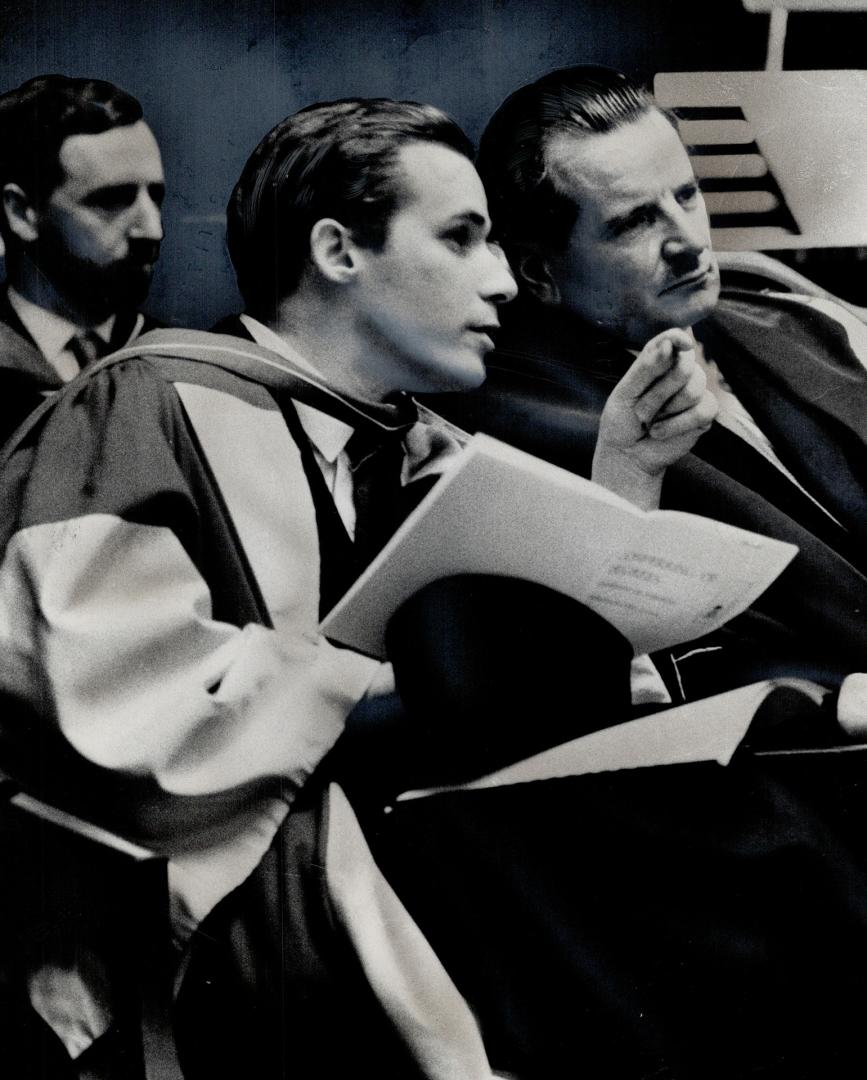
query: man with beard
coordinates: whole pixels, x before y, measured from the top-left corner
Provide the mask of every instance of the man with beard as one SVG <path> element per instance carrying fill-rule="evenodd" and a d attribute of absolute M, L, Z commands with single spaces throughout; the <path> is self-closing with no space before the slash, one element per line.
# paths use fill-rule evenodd
<path fill-rule="evenodd" d="M 60 387 L 96 358 L 123 346 L 154 324 L 136 310 L 147 296 L 162 237 L 161 206 L 165 190 L 160 151 L 137 100 L 109 82 L 53 75 L 37 76 L 0 98 L 0 185 L 3 195 L 0 231 L 5 248 L 7 280 L 0 302 L 0 372 L 3 388 L 0 410 L 0 440 L 6 438 L 47 393 Z"/>

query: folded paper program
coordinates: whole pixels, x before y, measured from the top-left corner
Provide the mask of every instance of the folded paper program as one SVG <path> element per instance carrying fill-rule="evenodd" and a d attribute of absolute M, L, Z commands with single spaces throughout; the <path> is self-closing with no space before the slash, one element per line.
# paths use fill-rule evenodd
<path fill-rule="evenodd" d="M 631 642 L 636 654 L 658 650 L 708 634 L 745 610 L 778 577 L 798 551 L 795 546 L 695 515 L 674 511 L 642 511 L 600 486 L 489 437 L 478 435 L 321 625 L 325 635 L 369 655 L 384 656 L 384 632 L 389 619 L 404 601 L 433 580 L 461 574 L 495 574 L 531 580 L 576 599 L 602 616 Z"/>

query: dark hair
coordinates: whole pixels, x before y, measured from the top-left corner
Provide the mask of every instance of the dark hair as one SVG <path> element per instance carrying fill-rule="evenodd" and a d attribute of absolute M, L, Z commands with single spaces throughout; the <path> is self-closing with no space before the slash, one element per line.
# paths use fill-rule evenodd
<path fill-rule="evenodd" d="M 496 235 L 508 252 L 528 246 L 546 251 L 563 250 L 580 209 L 549 168 L 546 153 L 552 138 L 560 134 L 583 136 L 607 133 L 636 120 L 656 108 L 675 123 L 674 119 L 657 106 L 649 91 L 620 72 L 597 66 L 577 66 L 554 71 L 512 93 L 494 113 L 481 138 L 477 165 L 486 189 Z"/>
<path fill-rule="evenodd" d="M 471 159 L 474 147 L 452 118 L 433 106 L 386 99 L 348 99 L 311 105 L 281 122 L 264 138 L 249 159 L 227 205 L 227 234 L 229 251 L 243 297 L 250 313 L 271 316 L 281 300 L 296 290 L 308 258 L 311 228 L 320 219 L 331 216 L 351 230 L 358 243 L 376 249 L 385 243 L 388 222 L 403 197 L 396 161 L 400 147 L 414 141 L 440 143 Z"/>
<path fill-rule="evenodd" d="M 64 179 L 63 170 L 58 160 L 61 146 L 66 138 L 79 134 L 99 134 L 115 127 L 130 125 L 142 119 L 142 107 L 135 98 L 109 82 L 51 74 L 39 76 L 0 96 L 0 186 L 14 182 L 35 202 L 43 202 Z"/>

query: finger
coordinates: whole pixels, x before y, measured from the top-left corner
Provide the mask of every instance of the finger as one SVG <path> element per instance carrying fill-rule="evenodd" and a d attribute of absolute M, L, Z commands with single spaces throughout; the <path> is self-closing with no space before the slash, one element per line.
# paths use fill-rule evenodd
<path fill-rule="evenodd" d="M 621 379 L 614 392 L 633 407 L 652 386 L 669 372 L 674 361 L 672 343 L 665 339 L 659 341 L 655 340 L 648 343 Z"/>
<path fill-rule="evenodd" d="M 686 332 L 676 329 L 670 329 L 652 338 L 646 345 L 615 388 L 615 392 L 629 400 L 635 401 L 649 389 L 660 377 L 665 375 L 672 366 L 675 352 L 689 350 L 693 344 Z"/>
<path fill-rule="evenodd" d="M 696 362 L 693 351 L 678 353 L 670 370 L 647 390 L 633 405 L 638 420 L 648 425 L 673 413 L 690 407 L 698 402 L 705 389 L 706 379 L 703 371 Z"/>
<path fill-rule="evenodd" d="M 648 434 L 655 441 L 663 441 L 679 437 L 691 433 L 701 434 L 709 428 L 716 416 L 718 409 L 717 401 L 708 391 L 699 403 L 692 408 L 653 424 L 650 428 Z"/>
<path fill-rule="evenodd" d="M 662 421 L 694 407 L 700 403 L 707 388 L 707 381 L 704 370 L 695 365 L 685 384 L 676 392 L 659 408 L 650 421 L 651 425 Z"/>

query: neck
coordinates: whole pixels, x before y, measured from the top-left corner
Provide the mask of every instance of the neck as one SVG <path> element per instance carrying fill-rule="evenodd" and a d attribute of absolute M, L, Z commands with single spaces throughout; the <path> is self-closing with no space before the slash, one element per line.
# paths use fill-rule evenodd
<path fill-rule="evenodd" d="M 8 276 L 9 284 L 22 296 L 36 305 L 65 319 L 77 326 L 89 328 L 100 325 L 112 315 L 111 311 L 97 310 L 62 293 L 33 260 L 24 254 L 14 270 L 10 267 Z"/>
<path fill-rule="evenodd" d="M 283 301 L 273 319 L 263 320 L 268 327 L 313 366 L 327 385 L 346 397 L 361 401 L 380 402 L 393 395 L 395 388 L 378 380 L 376 367 L 355 330 L 351 315 L 342 308 L 338 300 L 307 295 L 291 297 Z"/>

